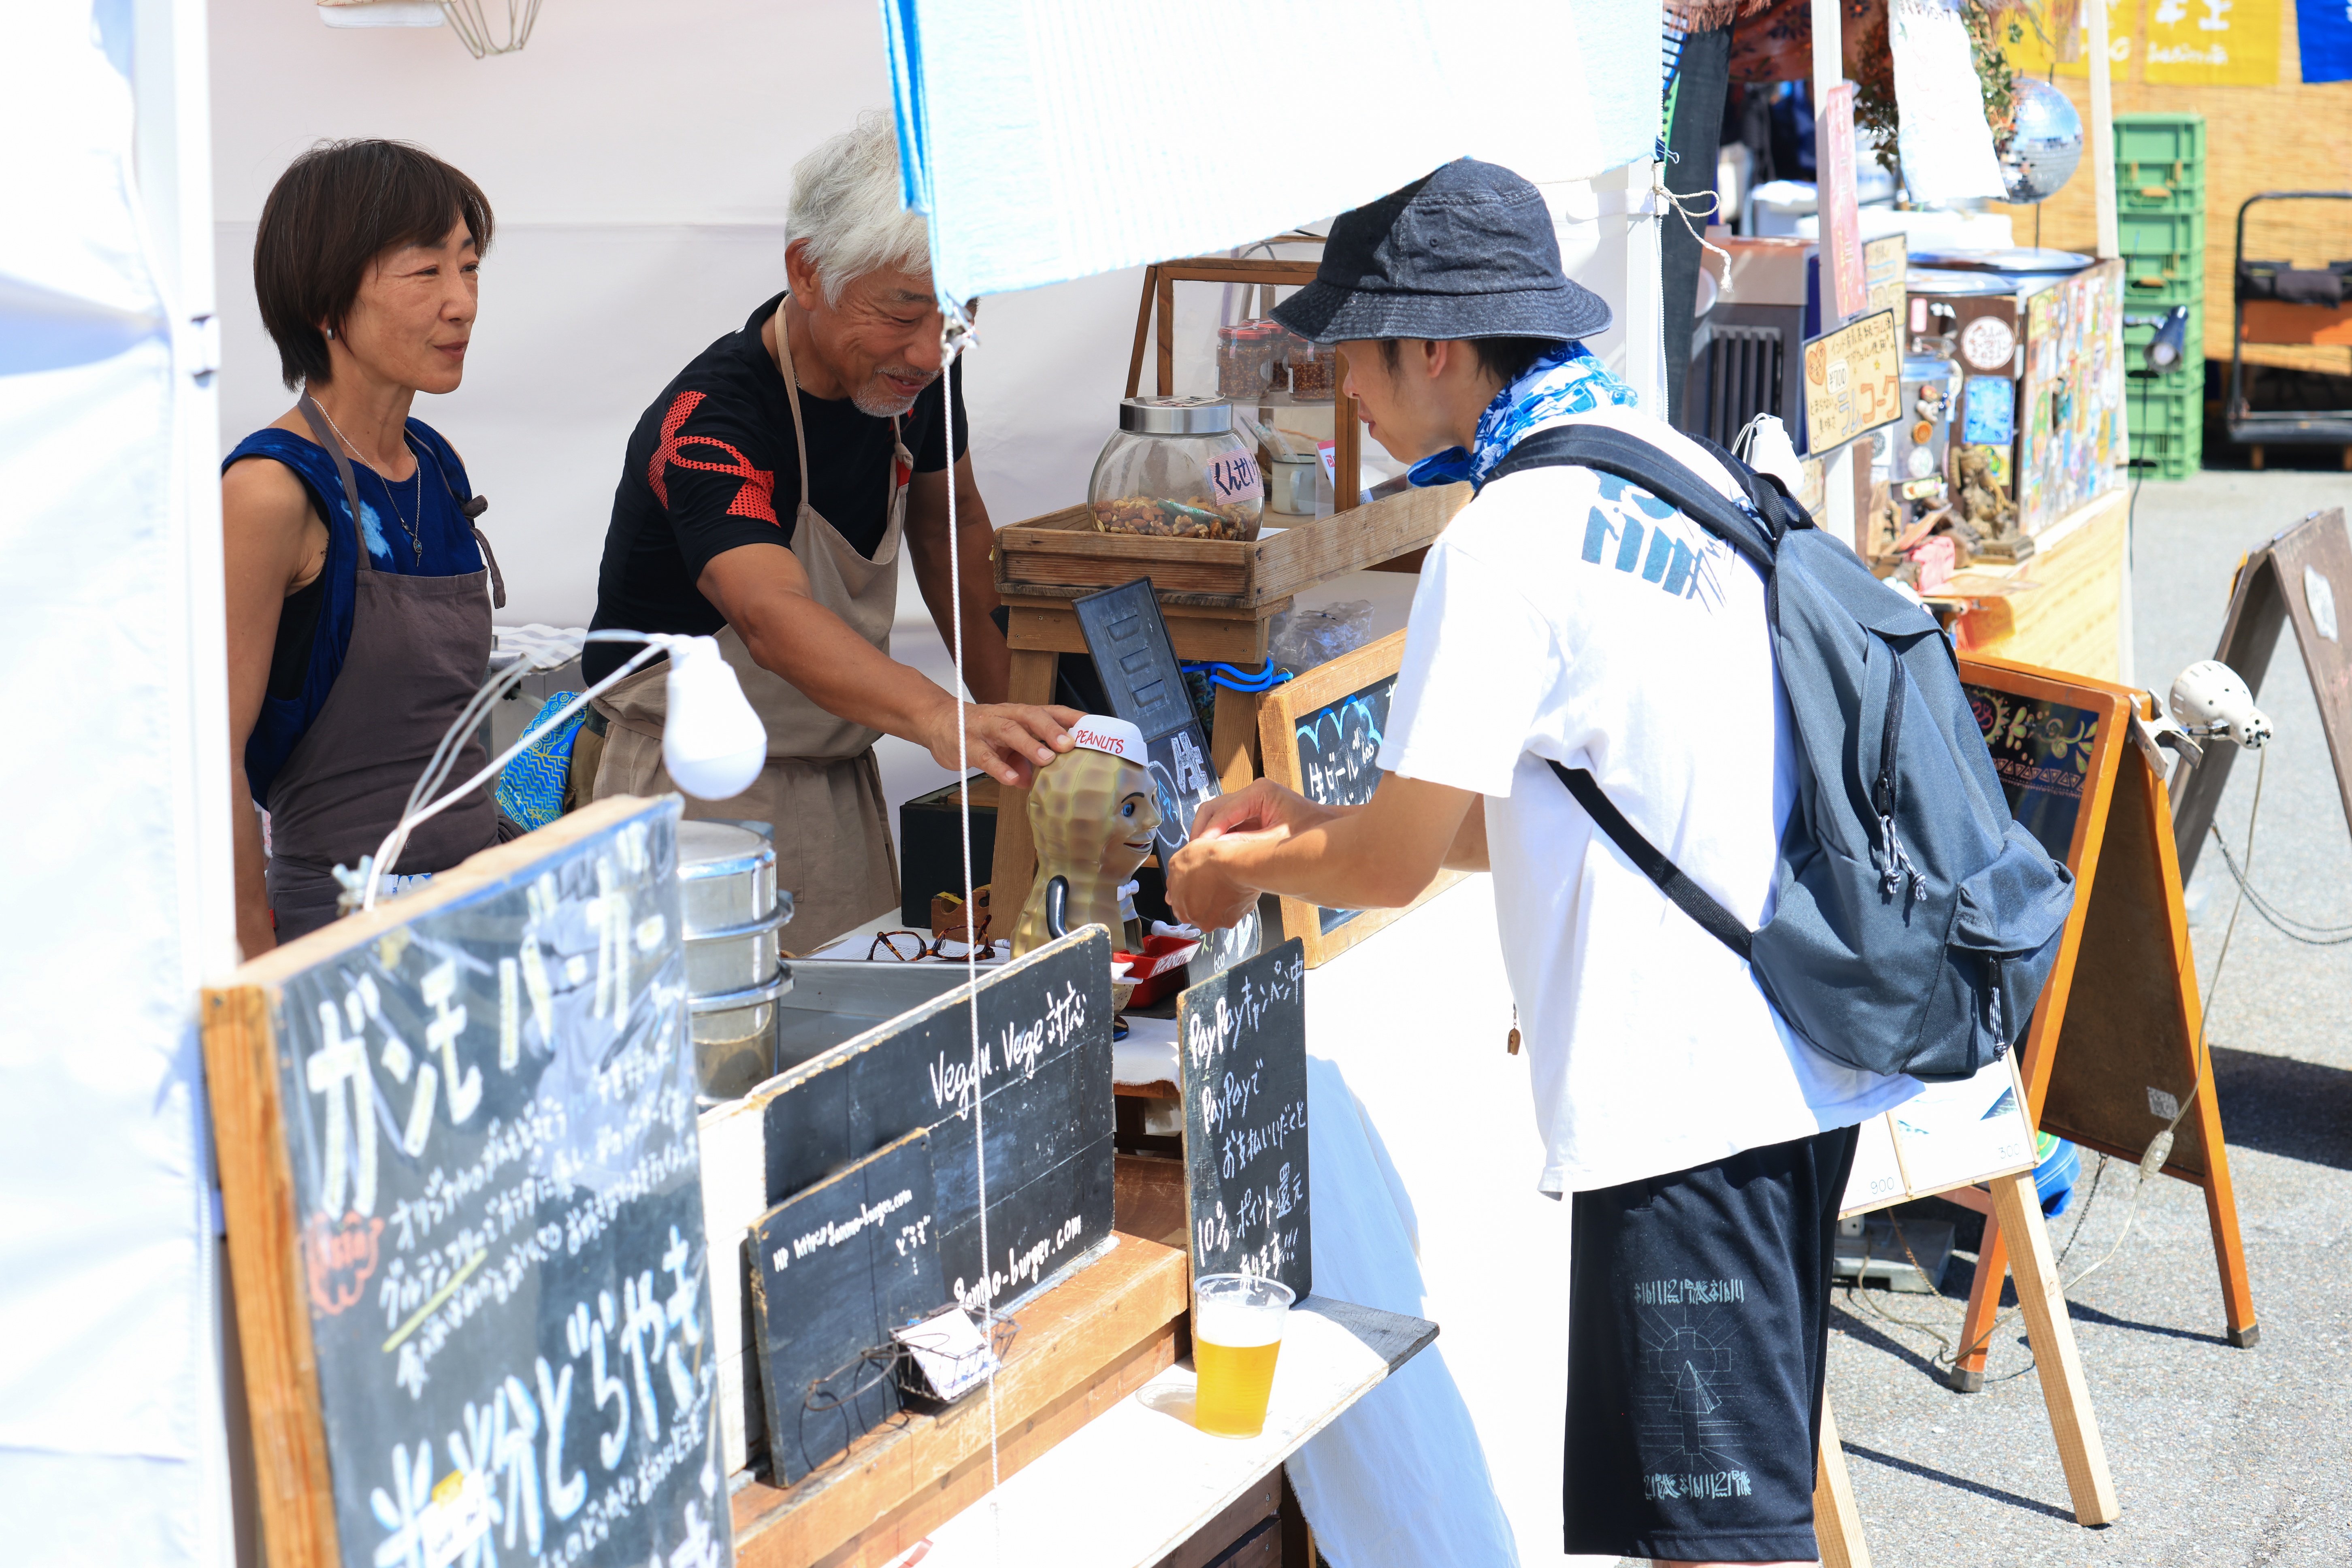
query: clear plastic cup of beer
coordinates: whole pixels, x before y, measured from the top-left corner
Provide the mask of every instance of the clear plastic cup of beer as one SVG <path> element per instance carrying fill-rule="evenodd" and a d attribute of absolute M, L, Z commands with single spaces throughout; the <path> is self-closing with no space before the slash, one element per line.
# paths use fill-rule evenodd
<path fill-rule="evenodd" d="M 1202 1276 L 1194 1280 L 1193 1347 L 1197 1381 L 1195 1425 L 1202 1433 L 1243 1439 L 1258 1436 L 1263 1428 L 1287 1312 L 1295 1299 L 1290 1288 L 1270 1279 L 1231 1273 Z"/>

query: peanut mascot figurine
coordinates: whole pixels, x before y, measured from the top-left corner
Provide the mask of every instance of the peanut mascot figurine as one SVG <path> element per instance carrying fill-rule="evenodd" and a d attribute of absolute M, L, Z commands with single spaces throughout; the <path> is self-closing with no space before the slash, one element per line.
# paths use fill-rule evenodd
<path fill-rule="evenodd" d="M 1039 860 L 1035 879 L 1012 936 L 1015 957 L 1045 945 L 1055 935 L 1094 922 L 1108 927 L 1117 945 L 1122 927 L 1119 890 L 1153 851 L 1155 831 L 1162 819 L 1146 766 L 1145 745 L 1139 730 L 1129 721 L 1089 714 L 1070 729 L 1075 748 L 1039 768 L 1028 802 L 1028 816 Z"/>

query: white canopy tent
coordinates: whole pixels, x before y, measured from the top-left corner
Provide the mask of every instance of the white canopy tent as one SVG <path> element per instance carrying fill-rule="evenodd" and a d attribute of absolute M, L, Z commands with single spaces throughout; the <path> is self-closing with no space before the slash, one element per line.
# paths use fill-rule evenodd
<path fill-rule="evenodd" d="M 11 645 L 1 681 L 16 741 L 0 790 L 0 990 L 10 1001 L 0 1036 L 0 1506 L 9 1562 L 38 1564 L 218 1563 L 229 1553 L 215 1225 L 194 1021 L 197 985 L 232 963 L 212 311 L 211 248 L 203 10 L 197 0 L 14 6 L 0 26 L 0 611 Z"/>
<path fill-rule="evenodd" d="M 289 157 L 320 138 L 381 134 L 424 143 L 478 179 L 499 215 L 467 385 L 416 410 L 465 453 L 509 584 L 511 621 L 585 622 L 622 447 L 637 415 L 685 361 L 780 287 L 790 163 L 817 142 L 919 80 L 919 160 L 948 287 L 992 296 L 969 380 L 975 468 L 999 524 L 1066 505 L 1081 489 L 1122 384 L 1141 261 L 1227 247 L 1360 202 L 1465 153 L 1507 163 L 1546 188 L 1570 268 L 1619 310 L 1595 350 L 1648 391 L 1658 380 L 1655 220 L 1647 155 L 1657 129 L 1658 11 L 1654 3 L 1384 0 L 1284 7 L 1279 33 L 1231 0 L 1150 8 L 1007 0 L 873 6 L 846 0 L 554 1 L 523 52 L 476 61 L 443 29 L 328 30 L 307 5 L 96 0 L 97 20 L 69 0 L 0 22 L 0 189 L 21 216 L 0 237 L 0 600 L 16 629 L 12 718 L 41 742 L 0 786 L 14 820 L 0 964 L 22 1003 L 1 1039 L 10 1224 L 1 1234 L 0 1492 L 15 1562 L 214 1563 L 227 1557 L 212 1239 L 193 1021 L 195 987 L 231 964 L 215 471 L 219 452 L 289 405 L 250 291 L 249 252 L 263 196 Z M 1538 1498 L 1509 1521 L 1523 1561 L 1557 1558 L 1556 1468 L 1548 1527 Z M 910 590 L 896 651 L 944 680 L 948 662 Z M 944 776 L 911 747 L 886 742 L 886 790 L 898 800 Z M 1003 109 L 1054 95 L 1054 139 Z M 1055 72 L 1120 71 L 1088 96 Z M 1057 205 L 1023 200 L 1024 183 L 1051 175 Z M 18 345 L 55 342 L 54 363 L 32 363 Z M 1557 1428 L 1549 1402 L 1521 1418 Z"/>

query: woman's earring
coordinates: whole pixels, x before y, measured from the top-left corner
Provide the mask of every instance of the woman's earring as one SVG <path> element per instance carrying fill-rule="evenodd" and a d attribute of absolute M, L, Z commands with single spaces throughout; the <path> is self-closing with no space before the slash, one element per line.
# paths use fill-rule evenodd
<path fill-rule="evenodd" d="M 331 341 L 334 336 L 334 331 L 331 327 L 324 328 L 324 336 Z"/>

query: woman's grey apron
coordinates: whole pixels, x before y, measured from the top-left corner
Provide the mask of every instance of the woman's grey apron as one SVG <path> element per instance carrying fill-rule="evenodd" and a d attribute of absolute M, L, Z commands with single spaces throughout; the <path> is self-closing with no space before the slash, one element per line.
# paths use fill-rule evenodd
<path fill-rule="evenodd" d="M 373 569 L 361 521 L 361 503 L 350 461 L 307 392 L 299 404 L 318 444 L 332 455 L 344 489 L 357 555 L 350 647 L 325 702 L 275 777 L 269 792 L 271 846 L 267 881 L 280 943 L 333 921 L 341 888 L 331 873 L 334 865 L 357 866 L 397 824 L 413 788 L 450 725 L 484 680 L 493 639 L 488 570 L 450 576 L 410 576 Z M 497 841 L 503 835 L 495 799 L 487 788 L 416 828 L 392 873 L 443 871 Z M 479 740 L 467 739 L 452 776 L 468 778 L 488 762 Z"/>
<path fill-rule="evenodd" d="M 769 735 L 769 762 L 750 788 L 738 797 L 712 803 L 686 797 L 686 816 L 760 820 L 772 824 L 780 883 L 796 900 L 790 946 L 805 953 L 898 904 L 898 874 L 873 743 L 883 732 L 830 713 L 779 676 L 756 664 L 737 631 L 729 626 L 716 638 Z M 888 479 L 886 530 L 872 559 L 866 557 L 811 505 L 808 457 L 784 313 L 790 296 L 777 307 L 774 329 L 799 458 L 800 495 L 791 548 L 807 577 L 810 596 L 886 655 L 897 606 L 899 552 L 912 458 L 901 439 L 895 439 Z M 666 662 L 630 677 L 594 701 L 609 723 L 594 795 L 656 794 L 676 788 L 661 761 L 660 743 L 667 709 Z"/>

